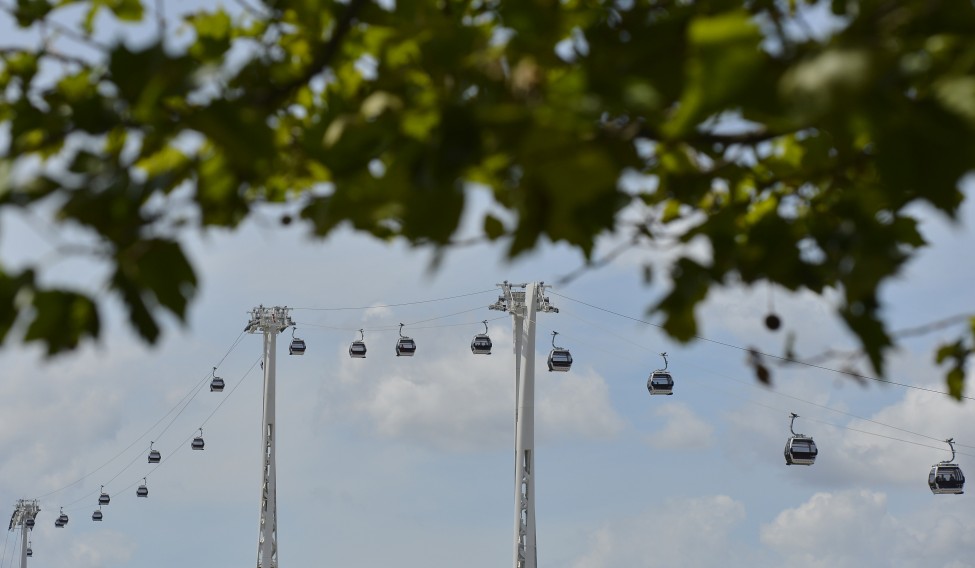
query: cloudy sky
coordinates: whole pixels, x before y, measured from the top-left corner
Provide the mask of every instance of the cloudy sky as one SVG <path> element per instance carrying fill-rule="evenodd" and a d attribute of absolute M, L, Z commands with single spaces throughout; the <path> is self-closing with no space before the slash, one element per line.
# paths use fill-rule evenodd
<path fill-rule="evenodd" d="M 241 335 L 249 310 L 258 305 L 288 305 L 309 348 L 303 357 L 287 356 L 287 333 L 278 346 L 278 469 L 279 557 L 285 566 L 427 567 L 433 565 L 493 568 L 512 564 L 514 368 L 510 316 L 489 310 L 499 281 L 554 281 L 580 267 L 581 256 L 560 246 L 544 245 L 534 254 L 509 264 L 499 246 L 481 245 L 456 249 L 433 271 L 431 252 L 339 232 L 323 242 L 310 239 L 302 227 L 277 227 L 277 211 L 265 211 L 234 232 L 189 233 L 184 239 L 203 285 L 185 325 L 167 319 L 164 340 L 150 348 L 131 335 L 117 300 L 109 296 L 103 338 L 71 355 L 46 360 L 38 347 L 4 346 L 0 360 L 0 504 L 37 497 L 42 509 L 33 537 L 33 567 L 168 567 L 176 563 L 221 568 L 253 565 L 257 552 L 262 396 L 259 336 Z M 773 291 L 785 328 L 774 334 L 763 327 L 769 291 L 731 287 L 712 294 L 698 312 L 705 341 L 676 345 L 655 328 L 580 303 L 639 318 L 669 287 L 662 269 L 651 287 L 643 283 L 643 265 L 666 266 L 663 252 L 632 251 L 551 291 L 560 313 L 539 315 L 536 465 L 539 566 L 579 568 L 686 566 L 975 566 L 975 513 L 968 496 L 933 496 L 925 484 L 930 464 L 950 457 L 940 439 L 955 437 L 961 466 L 975 473 L 975 407 L 930 392 L 874 383 L 862 386 L 839 374 L 806 367 L 774 368 L 774 389 L 757 386 L 740 347 L 780 354 L 787 331 L 797 334 L 800 354 L 850 348 L 853 343 L 831 314 L 833 298 Z M 972 311 L 970 251 L 975 241 L 975 190 L 968 188 L 968 200 L 956 225 L 925 209 L 916 209 L 931 247 L 883 291 L 887 319 L 897 330 Z M 52 242 L 73 237 L 52 230 L 40 212 L 0 215 L 0 258 L 12 265 L 49 258 L 47 278 L 103 294 L 104 268 L 52 255 Z M 891 359 L 891 380 L 940 390 L 942 372 L 931 362 L 934 345 L 955 335 L 957 327 L 910 339 Z M 782 456 L 791 411 L 800 414 L 795 430 L 815 436 L 821 453 L 814 467 L 786 466 Z M 662 363 L 659 352 L 666 351 L 677 384 L 674 397 L 648 397 L 646 375 Z M 543 358 L 553 329 L 576 360 L 570 373 L 546 373 Z M 394 357 L 395 326 L 402 321 L 419 346 L 414 358 Z M 474 357 L 468 343 L 488 318 L 494 354 Z M 90 520 L 101 484 L 113 497 L 100 524 Z M 365 327 L 369 357 L 352 361 L 346 351 Z M 0 568 L 12 565 L 18 535 L 8 533 L 0 551 Z M 219 395 L 204 388 L 214 365 L 228 387 Z M 166 460 L 158 467 L 145 463 L 150 439 Z M 189 440 L 203 427 L 206 451 L 190 452 Z M 72 517 L 64 530 L 52 526 L 60 506 Z M 483 195 L 473 192 L 469 214 L 483 208 Z M 148 500 L 134 496 L 144 476 L 150 492 Z M 456 297 L 394 308 L 384 305 Z"/>
<path fill-rule="evenodd" d="M 170 320 L 163 342 L 151 349 L 132 336 L 113 297 L 103 340 L 69 355 L 46 361 L 36 347 L 6 346 L 0 353 L 0 503 L 40 496 L 42 509 L 33 537 L 33 566 L 168 566 L 194 557 L 196 564 L 218 568 L 253 564 L 257 547 L 260 468 L 261 338 L 240 333 L 255 305 L 288 305 L 309 348 L 303 357 L 288 357 L 286 340 L 279 343 L 278 388 L 279 556 L 286 565 L 428 566 L 432 563 L 491 568 L 511 563 L 513 488 L 513 363 L 510 316 L 488 310 L 498 281 L 555 281 L 581 264 L 578 255 L 554 245 L 509 265 L 498 247 L 477 245 L 451 252 L 439 270 L 430 271 L 431 253 L 340 232 L 325 241 L 310 240 L 299 226 L 285 229 L 255 220 L 237 231 L 185 235 L 203 286 L 186 326 Z M 932 496 L 925 483 L 930 465 L 949 456 L 935 440 L 951 436 L 967 445 L 957 462 L 975 472 L 975 408 L 928 392 L 872 383 L 864 388 L 838 374 L 811 368 L 776 368 L 774 390 L 757 386 L 740 349 L 706 341 L 676 346 L 657 329 L 583 305 L 581 301 L 637 318 L 670 284 L 643 285 L 641 265 L 661 261 L 655 252 L 635 251 L 552 291 L 559 314 L 540 314 L 537 389 L 537 505 L 539 565 L 581 568 L 682 565 L 801 566 L 973 566 L 975 513 L 966 496 Z M 830 298 L 773 293 L 785 330 L 766 331 L 767 291 L 731 288 L 712 295 L 699 312 L 703 337 L 728 344 L 780 353 L 785 331 L 796 332 L 803 354 L 852 345 L 830 313 Z M 971 269 L 958 267 L 973 242 L 974 204 L 969 201 L 957 226 L 920 209 L 931 248 L 883 291 L 889 320 L 900 329 L 970 310 Z M 931 361 L 932 346 L 957 329 L 909 340 L 894 358 L 890 379 L 940 390 L 940 373 Z M 0 255 L 14 264 L 49 253 L 45 224 L 9 214 L 0 219 Z M 792 411 L 801 415 L 796 430 L 815 436 L 822 453 L 814 467 L 785 466 L 782 453 Z M 677 384 L 674 397 L 648 397 L 644 381 L 666 350 Z M 49 279 L 98 288 L 99 269 L 69 261 L 52 264 Z M 571 373 L 551 374 L 543 366 L 551 330 L 576 358 Z M 468 343 L 487 318 L 495 347 L 492 356 L 472 356 Z M 399 321 L 419 344 L 415 358 L 396 358 L 393 351 Z M 113 498 L 100 525 L 89 520 L 102 483 Z M 365 360 L 350 360 L 346 349 L 363 327 L 370 353 Z M 228 386 L 222 394 L 199 390 L 215 364 Z M 144 460 L 150 439 L 167 460 L 156 469 Z M 382 305 L 463 296 L 408 306 L 342 310 L 308 310 Z M 202 425 L 207 450 L 189 451 L 189 440 Z M 52 526 L 61 505 L 72 518 L 65 530 Z M 11 563 L 16 535 L 8 534 L 4 562 Z M 149 499 L 134 497 L 143 477 L 147 477 Z"/>

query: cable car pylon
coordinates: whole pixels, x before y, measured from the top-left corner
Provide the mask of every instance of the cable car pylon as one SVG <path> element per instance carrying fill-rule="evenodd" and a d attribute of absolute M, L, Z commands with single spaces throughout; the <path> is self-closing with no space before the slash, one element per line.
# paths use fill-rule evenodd
<path fill-rule="evenodd" d="M 278 334 L 294 324 L 290 316 L 291 309 L 286 307 L 268 307 L 260 306 L 252 310 L 250 320 L 245 328 L 247 333 L 262 333 L 264 338 L 263 346 L 264 392 L 262 462 L 262 480 L 260 518 L 260 527 L 257 558 L 257 568 L 278 568 L 276 508 L 275 421 L 275 366 L 276 338 Z"/>
<path fill-rule="evenodd" d="M 26 568 L 27 564 L 27 558 L 33 554 L 28 554 L 31 548 L 29 544 L 29 535 L 35 523 L 35 519 L 40 510 L 37 500 L 20 499 L 17 502 L 7 531 L 14 531 L 18 526 L 21 530 L 21 560 L 20 564 L 21 568 Z"/>
<path fill-rule="evenodd" d="M 515 486 L 514 539 L 513 568 L 537 568 L 534 466 L 534 386 L 536 319 L 537 312 L 558 312 L 557 308 L 553 307 L 544 293 L 546 287 L 543 282 L 522 284 L 512 284 L 506 281 L 501 284 L 502 293 L 497 302 L 488 308 L 508 312 L 513 318 L 516 390 L 515 409 Z M 524 288 L 516 291 L 511 288 Z"/>

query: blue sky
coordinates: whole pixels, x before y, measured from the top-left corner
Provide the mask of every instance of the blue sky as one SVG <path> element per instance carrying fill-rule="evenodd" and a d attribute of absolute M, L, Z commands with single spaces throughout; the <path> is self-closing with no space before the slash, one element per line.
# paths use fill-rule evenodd
<path fill-rule="evenodd" d="M 617 566 L 710 566 L 723 562 L 742 566 L 909 565 L 969 566 L 975 517 L 964 496 L 932 496 L 925 483 L 928 468 L 948 452 L 839 429 L 829 423 L 938 446 L 933 442 L 810 405 L 806 401 L 921 433 L 975 445 L 974 407 L 924 392 L 870 383 L 866 389 L 827 371 L 805 368 L 775 369 L 775 389 L 757 387 L 741 351 L 713 343 L 673 344 L 658 330 L 569 301 L 574 298 L 636 317 L 670 284 L 643 285 L 641 264 L 662 261 L 657 253 L 636 250 L 553 291 L 560 313 L 539 316 L 537 500 L 539 565 L 590 568 Z M 511 563 L 513 365 L 508 318 L 490 322 L 495 354 L 474 358 L 468 341 L 499 313 L 486 310 L 496 292 L 438 302 L 375 310 L 294 311 L 299 334 L 309 344 L 306 356 L 288 357 L 282 340 L 278 369 L 280 558 L 287 565 L 428 566 L 431 562 L 485 568 Z M 342 307 L 407 302 L 491 290 L 498 281 L 555 280 L 581 263 L 578 254 L 550 245 L 509 265 L 499 247 L 483 245 L 451 251 L 440 270 L 430 271 L 431 253 L 340 232 L 324 241 L 310 240 L 302 230 L 250 222 L 237 231 L 185 235 L 203 286 L 185 327 L 170 320 L 162 343 L 149 349 L 131 335 L 113 298 L 103 339 L 71 355 L 45 361 L 37 348 L 6 347 L 0 354 L 5 379 L 0 382 L 0 502 L 48 493 L 104 464 L 148 429 L 206 376 L 235 342 L 253 306 Z M 32 566 L 165 566 L 186 559 L 217 568 L 252 563 L 256 557 L 260 464 L 261 376 L 253 367 L 262 349 L 257 336 L 246 336 L 217 369 L 229 386 L 223 394 L 200 392 L 160 438 L 165 422 L 116 461 L 67 490 L 45 498 L 34 539 Z M 919 210 L 931 247 L 884 291 L 888 318 L 899 328 L 966 311 L 968 271 L 957 262 L 971 245 L 975 207 L 968 203 L 957 226 Z M 705 338 L 780 353 L 784 334 L 765 331 L 766 291 L 732 288 L 713 294 L 699 311 Z M 852 345 L 830 312 L 830 299 L 775 291 L 776 308 L 804 354 Z M 941 389 L 940 374 L 930 361 L 933 345 L 953 330 L 909 341 L 892 359 L 892 380 Z M 12 263 L 45 255 L 44 224 L 9 214 L 0 219 L 0 255 Z M 405 329 L 419 344 L 413 359 L 394 357 L 395 331 L 367 332 L 368 358 L 352 361 L 346 351 L 357 330 L 418 321 L 473 310 Z M 815 467 L 787 467 L 781 455 L 791 410 L 801 415 L 796 430 L 816 437 L 822 453 Z M 659 351 L 667 351 L 677 384 L 674 397 L 648 397 L 645 376 L 660 364 Z M 543 369 L 550 330 L 575 356 L 572 372 L 552 375 Z M 97 268 L 68 262 L 51 264 L 51 279 L 97 284 Z M 150 438 L 169 460 L 148 476 L 149 499 L 136 499 L 132 485 L 152 470 L 143 457 Z M 90 521 L 97 491 L 104 482 L 113 498 L 100 525 Z M 187 440 L 210 414 L 204 452 L 189 452 Z M 58 507 L 78 500 L 66 530 L 52 527 Z M 958 456 L 960 465 L 971 470 L 971 456 Z"/>

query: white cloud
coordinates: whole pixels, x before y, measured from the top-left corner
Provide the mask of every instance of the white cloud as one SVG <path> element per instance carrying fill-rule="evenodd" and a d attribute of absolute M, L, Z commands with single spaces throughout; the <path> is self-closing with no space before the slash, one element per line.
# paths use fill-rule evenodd
<path fill-rule="evenodd" d="M 710 447 L 713 442 L 713 427 L 697 415 L 685 403 L 669 403 L 654 410 L 656 416 L 665 419 L 665 424 L 663 428 L 646 436 L 646 440 L 652 447 L 660 449 L 704 449 Z"/>
<path fill-rule="evenodd" d="M 514 410 L 514 362 L 509 350 L 497 348 L 491 356 L 474 356 L 466 349 L 439 353 L 436 357 L 427 354 L 444 345 L 456 345 L 449 332 L 417 338 L 417 353 L 413 358 L 394 357 L 375 341 L 369 344 L 369 354 L 365 360 L 352 360 L 346 355 L 340 359 L 339 380 L 322 386 L 320 411 L 327 418 L 354 416 L 366 420 L 375 433 L 382 438 L 404 440 L 451 451 L 468 451 L 503 448 L 511 444 Z M 605 439 L 617 435 L 624 423 L 611 405 L 606 381 L 590 369 L 563 373 L 547 373 L 540 362 L 536 377 L 536 436 L 541 441 L 571 438 Z M 497 346 L 510 345 L 510 340 L 503 331 L 491 330 Z"/>
<path fill-rule="evenodd" d="M 725 495 L 705 497 L 669 500 L 659 509 L 649 510 L 635 517 L 609 522 L 590 534 L 590 549 L 572 564 L 573 568 L 605 568 L 625 566 L 635 568 L 657 566 L 706 567 L 726 565 L 730 558 L 736 558 L 732 565 L 749 566 L 748 558 L 753 556 L 731 537 L 731 531 L 745 519 L 745 509 L 742 504 Z"/>
<path fill-rule="evenodd" d="M 783 511 L 770 523 L 761 528 L 761 541 L 782 556 L 786 564 L 802 568 L 858 568 L 865 565 L 898 567 L 929 566 L 975 566 L 971 556 L 975 541 L 975 515 L 962 504 L 943 499 L 923 511 L 896 517 L 887 510 L 887 496 L 883 493 L 861 490 L 835 493 L 817 493 L 800 506 Z"/>

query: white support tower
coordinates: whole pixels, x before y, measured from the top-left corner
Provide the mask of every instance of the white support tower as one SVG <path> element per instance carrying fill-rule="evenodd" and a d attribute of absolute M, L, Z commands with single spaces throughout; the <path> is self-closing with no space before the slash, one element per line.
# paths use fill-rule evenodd
<path fill-rule="evenodd" d="M 252 310 L 250 320 L 245 329 L 247 333 L 262 333 L 264 337 L 264 355 L 263 359 L 264 379 L 264 393 L 262 459 L 262 479 L 260 518 L 260 531 L 257 558 L 257 568 L 278 568 L 276 496 L 275 435 L 275 349 L 277 335 L 294 324 L 290 316 L 290 307 L 268 307 L 260 306 Z"/>
<path fill-rule="evenodd" d="M 28 538 L 40 509 L 36 500 L 30 500 L 23 499 L 18 500 L 7 531 L 13 531 L 19 526 L 21 530 L 21 560 L 20 564 L 21 568 L 26 568 L 27 564 L 27 555 L 29 538 Z"/>
<path fill-rule="evenodd" d="M 537 312 L 558 312 L 544 295 L 545 283 L 510 284 L 506 281 L 501 284 L 502 294 L 491 309 L 509 312 L 513 317 L 516 391 L 515 404 L 515 482 L 514 541 L 513 562 L 514 568 L 537 568 L 536 523 L 535 512 L 534 425 L 534 384 L 536 317 Z M 511 288 L 523 288 L 516 292 Z"/>

